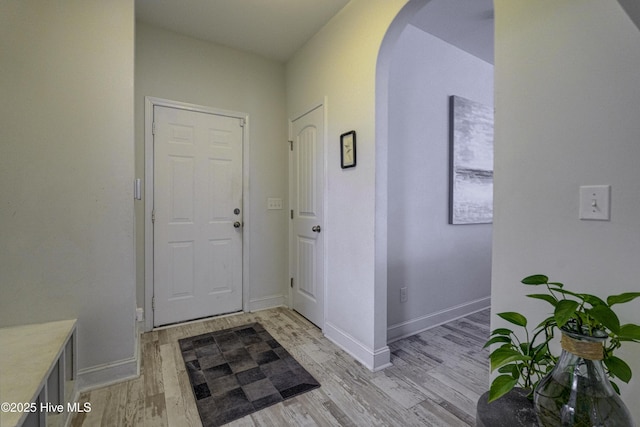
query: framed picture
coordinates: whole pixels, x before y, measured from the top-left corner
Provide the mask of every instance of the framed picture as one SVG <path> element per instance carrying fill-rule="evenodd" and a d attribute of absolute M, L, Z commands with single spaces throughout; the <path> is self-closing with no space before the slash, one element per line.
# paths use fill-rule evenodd
<path fill-rule="evenodd" d="M 341 169 L 350 168 L 356 166 L 356 134 L 355 130 L 354 130 L 344 133 L 340 137 Z"/>
<path fill-rule="evenodd" d="M 470 224 L 491 223 L 493 214 L 493 129 L 494 113 L 493 108 L 458 96 L 450 96 L 450 224 Z"/>

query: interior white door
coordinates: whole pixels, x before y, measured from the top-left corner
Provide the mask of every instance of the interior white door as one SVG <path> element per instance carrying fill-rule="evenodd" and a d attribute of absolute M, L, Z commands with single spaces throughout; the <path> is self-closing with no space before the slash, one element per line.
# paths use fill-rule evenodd
<path fill-rule="evenodd" d="M 242 161 L 243 119 L 162 106 L 154 106 L 154 212 L 153 216 L 154 258 L 154 326 L 167 324 L 242 310 Z"/>
<path fill-rule="evenodd" d="M 324 107 L 320 106 L 292 122 L 291 182 L 290 199 L 292 212 L 291 253 L 291 272 L 293 280 L 292 295 L 292 304 L 293 308 L 322 329 L 324 322 L 324 223 L 323 205 L 324 185 Z"/>

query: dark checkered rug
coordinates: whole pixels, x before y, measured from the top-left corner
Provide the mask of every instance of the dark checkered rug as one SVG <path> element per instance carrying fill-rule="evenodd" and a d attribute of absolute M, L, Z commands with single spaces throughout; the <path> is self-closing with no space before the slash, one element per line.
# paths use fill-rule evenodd
<path fill-rule="evenodd" d="M 179 343 L 203 426 L 206 427 L 222 425 L 261 409 L 321 386 L 258 322 L 220 331 L 213 332 L 179 340 Z"/>

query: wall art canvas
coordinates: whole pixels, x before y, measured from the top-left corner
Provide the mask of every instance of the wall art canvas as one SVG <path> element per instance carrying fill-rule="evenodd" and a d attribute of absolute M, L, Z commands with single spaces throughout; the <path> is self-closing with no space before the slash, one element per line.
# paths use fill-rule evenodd
<path fill-rule="evenodd" d="M 493 214 L 493 125 L 494 113 L 493 108 L 458 96 L 450 96 L 450 156 L 451 162 L 450 185 L 450 224 L 468 224 L 491 223 Z"/>

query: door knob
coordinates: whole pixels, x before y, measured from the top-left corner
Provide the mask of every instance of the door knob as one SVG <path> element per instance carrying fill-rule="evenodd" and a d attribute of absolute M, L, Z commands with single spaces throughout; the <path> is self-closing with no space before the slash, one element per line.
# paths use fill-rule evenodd
<path fill-rule="evenodd" d="M 315 225 L 317 226 L 313 226 L 312 229 L 313 232 L 320 233 L 321 231 L 321 226 L 319 225 Z"/>
<path fill-rule="evenodd" d="M 239 221 L 235 221 L 237 222 L 234 222 L 233 226 L 235 227 L 233 228 L 239 228 L 241 227 L 241 223 Z"/>

